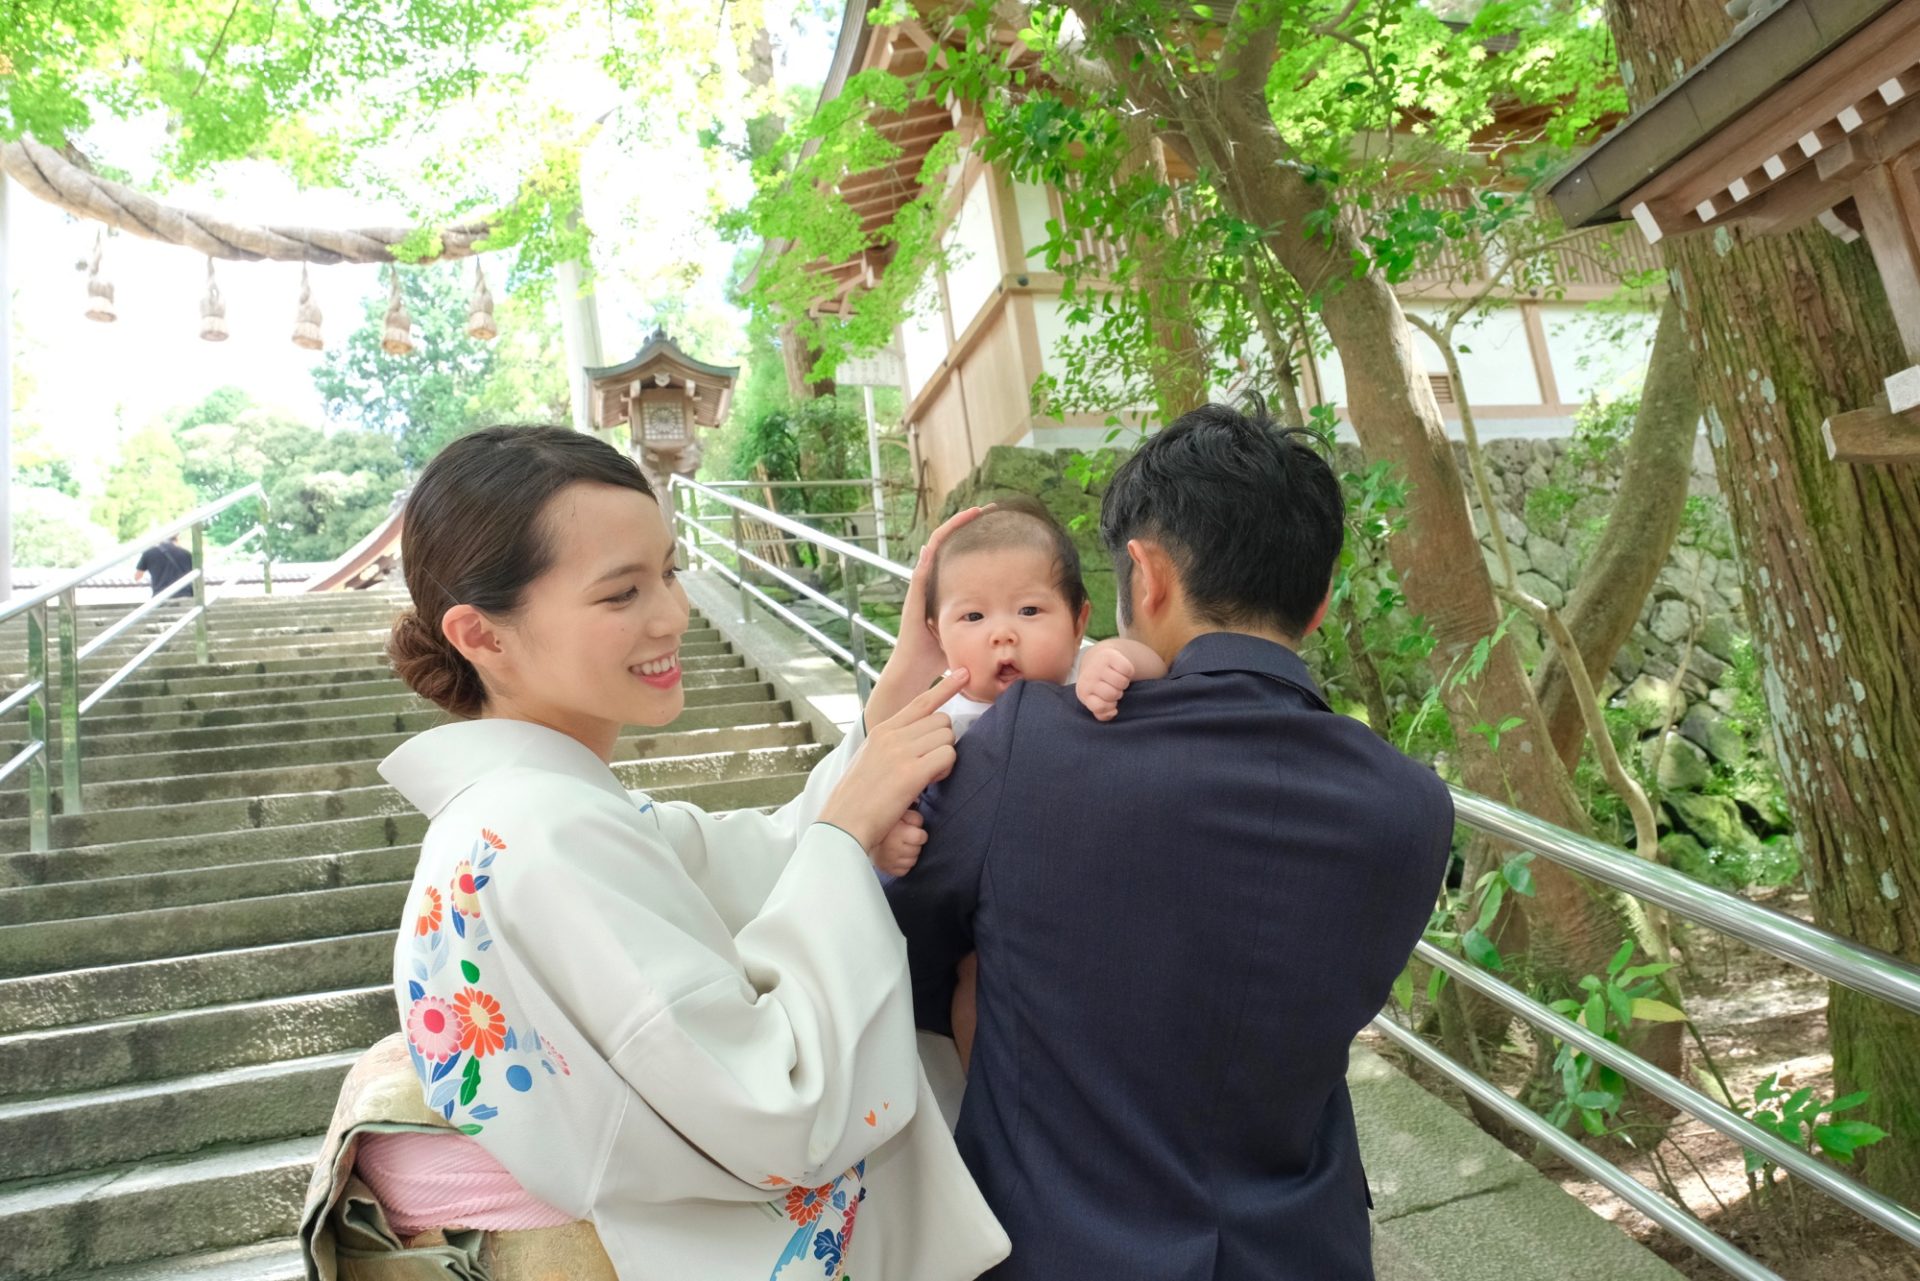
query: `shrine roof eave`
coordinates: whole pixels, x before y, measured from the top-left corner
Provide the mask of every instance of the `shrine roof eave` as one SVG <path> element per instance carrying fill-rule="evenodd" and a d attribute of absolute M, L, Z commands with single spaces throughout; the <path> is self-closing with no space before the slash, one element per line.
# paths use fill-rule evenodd
<path fill-rule="evenodd" d="M 1726 43 L 1583 154 L 1550 188 L 1550 198 L 1570 228 L 1622 220 L 1621 203 L 1737 121 L 1877 17 L 1906 0 L 1759 0 L 1760 11 L 1749 16 Z"/>
<path fill-rule="evenodd" d="M 655 338 L 646 343 L 634 357 L 617 365 L 602 367 L 586 367 L 585 372 L 592 383 L 618 383 L 632 379 L 648 366 L 657 362 L 672 367 L 678 367 L 683 374 L 718 385 L 733 383 L 739 372 L 739 366 L 718 366 L 699 361 L 687 355 L 669 339 Z"/>

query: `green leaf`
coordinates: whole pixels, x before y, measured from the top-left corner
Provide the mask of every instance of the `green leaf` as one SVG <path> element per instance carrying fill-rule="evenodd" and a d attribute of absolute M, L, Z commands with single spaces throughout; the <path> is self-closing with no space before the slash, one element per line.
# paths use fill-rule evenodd
<path fill-rule="evenodd" d="M 1608 975 L 1617 975 L 1626 965 L 1633 955 L 1635 948 L 1635 942 L 1630 939 L 1623 942 L 1608 964 L 1606 971 Z"/>
<path fill-rule="evenodd" d="M 1491 928 L 1498 915 L 1506 889 L 1504 881 L 1495 881 L 1488 890 L 1477 919 L 1476 929 L 1483 934 Z"/>
<path fill-rule="evenodd" d="M 1429 1004 L 1435 1004 L 1440 991 L 1450 976 L 1443 970 L 1436 967 L 1430 975 L 1427 987 L 1426 998 Z"/>
<path fill-rule="evenodd" d="M 1489 970 L 1498 971 L 1502 969 L 1502 959 L 1496 946 L 1482 931 L 1476 928 L 1468 931 L 1462 935 L 1461 942 L 1463 951 L 1470 960 Z"/>
<path fill-rule="evenodd" d="M 1593 992 L 1587 999 L 1580 1020 L 1589 1030 L 1598 1034 L 1604 1034 L 1607 1026 L 1605 1001 L 1601 993 Z"/>
<path fill-rule="evenodd" d="M 1580 1009 L 1582 1003 L 1567 997 L 1550 1003 L 1549 1008 L 1556 1012 L 1566 1016 L 1570 1016 Z"/>
<path fill-rule="evenodd" d="M 1579 1115 L 1583 1126 L 1589 1134 L 1595 1137 L 1603 1137 L 1606 1133 L 1605 1117 L 1596 1111 L 1589 1109 L 1579 1109 Z"/>
<path fill-rule="evenodd" d="M 1501 871 L 1506 884 L 1516 893 L 1526 896 L 1532 896 L 1535 892 L 1535 881 L 1529 865 L 1533 856 L 1529 853 L 1515 856 L 1504 863 Z"/>
<path fill-rule="evenodd" d="M 1600 1091 L 1585 1091 L 1572 1098 L 1575 1106 L 1585 1109 L 1611 1111 L 1618 1106 L 1619 1101 L 1614 1095 Z"/>
<path fill-rule="evenodd" d="M 1392 999 L 1403 1009 L 1411 1010 L 1413 1000 L 1414 983 L 1412 970 L 1409 966 L 1401 972 L 1394 982 L 1392 988 Z"/>
<path fill-rule="evenodd" d="M 1849 1121 L 1813 1127 L 1814 1142 L 1828 1155 L 1838 1159 L 1850 1161 L 1856 1149 L 1877 1143 L 1887 1137 L 1887 1132 L 1866 1122 Z"/>
<path fill-rule="evenodd" d="M 1674 968 L 1673 962 L 1640 965 L 1628 967 L 1619 974 L 1619 982 L 1626 983 L 1642 978 L 1660 975 Z"/>
<path fill-rule="evenodd" d="M 464 1107 L 471 1104 L 478 1091 L 480 1084 L 480 1068 L 478 1058 L 469 1057 L 462 1075 L 462 1082 L 459 1094 L 459 1104 Z"/>
<path fill-rule="evenodd" d="M 1665 1002 L 1649 998 L 1635 998 L 1632 1003 L 1632 1018 L 1637 1021 L 1664 1022 L 1683 1022 L 1686 1018 L 1684 1012 Z"/>
<path fill-rule="evenodd" d="M 1832 1115 L 1863 1105 L 1871 1099 L 1871 1091 L 1863 1090 L 1841 1097 L 1828 1104 L 1824 1110 Z"/>
<path fill-rule="evenodd" d="M 1760 1085 L 1755 1087 L 1754 1095 L 1755 1101 L 1766 1101 L 1784 1095 L 1786 1091 L 1778 1087 L 1778 1072 L 1770 1074 Z"/>
<path fill-rule="evenodd" d="M 468 983 L 477 983 L 480 978 L 480 972 L 477 966 L 470 961 L 463 959 L 460 963 L 460 969 Z"/>
<path fill-rule="evenodd" d="M 484 1127 L 477 1123 L 469 1123 L 461 1124 L 458 1128 L 461 1133 L 469 1136 L 476 1135 L 482 1131 Z"/>
<path fill-rule="evenodd" d="M 1617 1024 L 1623 1028 L 1630 1026 L 1635 1018 L 1633 1007 L 1634 998 L 1619 986 L 1609 984 L 1605 990 L 1611 1011 Z"/>

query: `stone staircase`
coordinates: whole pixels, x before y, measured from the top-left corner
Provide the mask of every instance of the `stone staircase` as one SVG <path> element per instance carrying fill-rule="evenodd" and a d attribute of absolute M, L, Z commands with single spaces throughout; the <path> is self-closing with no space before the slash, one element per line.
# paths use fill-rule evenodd
<path fill-rule="evenodd" d="M 52 852 L 29 853 L 24 771 L 0 786 L 0 1278 L 281 1280 L 303 1275 L 290 1235 L 341 1077 L 358 1052 L 396 1027 L 390 952 L 425 822 L 377 777 L 376 764 L 410 735 L 442 720 L 386 670 L 381 647 L 398 598 L 371 592 L 223 600 L 212 610 L 213 662 L 195 664 L 190 630 L 140 670 L 85 720 L 84 812 L 54 815 Z M 776 805 L 796 794 L 825 747 L 715 630 L 697 615 L 682 647 L 689 706 L 674 725 L 622 739 L 616 768 L 627 785 L 717 810 Z M 122 638 L 85 666 L 88 690 L 165 627 L 166 619 Z M 24 630 L 0 628 L 0 696 L 24 683 Z M 115 607 L 82 610 L 82 641 L 125 613 Z M 23 746 L 23 715 L 0 725 L 0 760 Z"/>

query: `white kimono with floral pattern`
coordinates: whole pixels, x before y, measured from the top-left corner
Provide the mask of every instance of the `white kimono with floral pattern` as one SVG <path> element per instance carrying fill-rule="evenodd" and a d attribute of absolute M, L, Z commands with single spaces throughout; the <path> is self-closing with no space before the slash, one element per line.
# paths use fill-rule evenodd
<path fill-rule="evenodd" d="M 571 737 L 526 722 L 480 719 L 422 733 L 385 760 L 381 773 L 431 820 L 397 947 L 394 973 L 400 1013 L 427 1102 L 478 1141 L 538 1199 L 593 1222 L 616 1269 L 628 1281 L 789 1281 L 798 1278 L 910 1281 L 972 1278 L 1007 1255 L 1007 1239 L 966 1173 L 927 1087 L 916 1053 L 904 946 L 864 851 L 846 832 L 812 821 L 860 741 L 859 729 L 814 770 L 805 793 L 773 816 L 744 811 L 722 817 L 626 791 L 606 764 Z"/>

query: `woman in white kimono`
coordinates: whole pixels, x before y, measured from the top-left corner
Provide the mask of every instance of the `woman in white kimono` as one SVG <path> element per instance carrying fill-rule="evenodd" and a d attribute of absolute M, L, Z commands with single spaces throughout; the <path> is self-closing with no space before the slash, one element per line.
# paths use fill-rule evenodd
<path fill-rule="evenodd" d="M 813 773 L 804 795 L 775 814 L 712 815 L 624 790 L 609 765 L 622 725 L 667 725 L 684 706 L 677 650 L 689 616 L 666 521 L 636 465 L 593 437 L 556 428 L 493 428 L 455 440 L 424 470 L 406 505 L 402 560 L 414 607 L 395 626 L 389 653 L 404 680 L 462 720 L 425 732 L 387 758 L 381 772 L 431 819 L 397 948 L 394 974 L 402 1026 L 425 1099 L 559 1218 L 591 1218 L 619 1277 L 723 1281 L 857 1276 L 862 1281 L 961 1281 L 1005 1258 L 1008 1242 L 960 1163 L 916 1058 L 904 946 L 867 858 L 921 790 L 952 764 L 952 733 L 935 708 L 958 688 L 927 639 L 910 627 L 870 700 L 871 730 L 856 729 Z"/>

